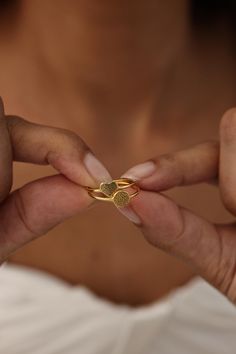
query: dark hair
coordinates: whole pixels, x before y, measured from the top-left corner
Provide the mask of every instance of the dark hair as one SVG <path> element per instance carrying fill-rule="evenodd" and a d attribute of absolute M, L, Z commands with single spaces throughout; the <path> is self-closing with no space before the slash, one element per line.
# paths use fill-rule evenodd
<path fill-rule="evenodd" d="M 216 24 L 220 19 L 224 19 L 231 26 L 236 30 L 236 0 L 190 0 L 190 13 L 192 20 L 194 26 L 204 28 Z M 5 10 L 6 9 L 10 9 L 16 6 L 20 6 L 20 0 L 0 0 L 0 7 Z"/>
<path fill-rule="evenodd" d="M 216 24 L 220 20 L 224 20 L 231 26 L 236 30 L 236 0 L 191 0 L 191 15 L 194 26 L 205 28 L 211 25 Z"/>
<path fill-rule="evenodd" d="M 7 8 L 11 7 L 15 4 L 17 0 L 0 0 L 0 4 L 1 8 Z"/>

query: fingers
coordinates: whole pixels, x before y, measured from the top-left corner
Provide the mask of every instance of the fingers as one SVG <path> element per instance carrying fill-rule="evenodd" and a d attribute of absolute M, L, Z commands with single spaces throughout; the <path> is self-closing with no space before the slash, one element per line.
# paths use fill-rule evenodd
<path fill-rule="evenodd" d="M 213 141 L 194 146 L 188 149 L 169 154 L 163 155 L 136 166 L 127 171 L 123 176 L 132 178 L 137 181 L 141 188 L 148 190 L 152 190 L 159 191 L 171 188 L 176 186 L 180 186 L 209 181 L 216 179 L 218 175 L 219 143 Z"/>
<path fill-rule="evenodd" d="M 80 186 L 70 181 L 62 175 L 57 175 L 41 179 L 28 184 L 21 189 L 16 191 L 9 195 L 0 208 L 0 264 L 8 256 L 17 249 L 33 239 L 42 235 L 52 228 L 66 219 L 72 216 L 86 208 L 92 203 L 92 199 L 88 195 L 87 191 Z"/>
<path fill-rule="evenodd" d="M 11 188 L 12 182 L 12 156 L 10 140 L 6 121 L 4 114 L 4 110 L 2 102 L 0 98 L 0 158 L 0 202 L 5 199 L 9 192 Z"/>
<path fill-rule="evenodd" d="M 66 130 L 39 125 L 28 122 L 21 118 L 9 116 L 0 126 L 0 166 L 3 171 L 7 171 L 7 164 L 11 165 L 11 160 L 40 164 L 50 164 L 59 171 L 60 175 L 44 178 L 33 182 L 14 192 L 7 197 L 1 205 L 0 212 L 0 261 L 7 257 L 10 253 L 38 236 L 45 234 L 48 230 L 87 207 L 94 201 L 81 185 L 97 186 L 98 181 L 111 180 L 111 176 L 103 165 L 93 154 L 81 138 L 74 133 Z M 12 179 L 8 176 L 0 175 L 2 185 Z M 3 128 L 9 132 L 10 143 L 5 138 L 5 134 L 1 135 Z"/>
<path fill-rule="evenodd" d="M 150 191 L 161 191 L 172 187 L 214 180 L 219 177 L 222 198 L 227 208 L 235 215 L 236 211 L 236 190 L 235 186 L 236 176 L 236 166 L 235 162 L 236 150 L 236 109 L 227 112 L 222 119 L 220 130 L 220 145 L 213 142 L 199 145 L 189 149 L 150 160 L 127 171 L 124 176 L 135 179 L 140 186 L 148 191 L 141 191 L 139 195 L 131 200 L 129 207 L 119 210 L 140 227 L 148 241 L 166 251 L 183 259 L 194 267 L 197 271 L 201 275 L 224 294 L 236 304 L 236 239 L 235 235 L 236 231 L 235 225 L 214 225 L 185 209 L 178 206 L 171 200 L 159 194 Z"/>
<path fill-rule="evenodd" d="M 236 257 L 235 253 L 236 245 L 236 238 L 231 235 L 226 231 L 227 227 L 221 227 L 221 230 L 205 220 L 195 215 L 191 212 L 178 206 L 171 200 L 155 192 L 141 191 L 139 195 L 131 200 L 128 216 L 133 222 L 135 218 L 130 216 L 131 211 L 139 220 L 139 226 L 147 240 L 155 246 L 160 248 L 173 255 L 175 255 L 189 263 L 198 273 L 234 301 L 236 301 L 236 292 L 231 291 L 235 273 Z"/>
<path fill-rule="evenodd" d="M 227 209 L 234 214 L 236 213 L 236 109 L 232 109 L 227 111 L 223 117 L 221 122 L 220 131 L 221 146 L 220 153 L 220 188 L 222 199 Z"/>
<path fill-rule="evenodd" d="M 97 186 L 97 181 L 110 180 L 111 176 L 101 162 L 95 158 L 91 151 L 81 138 L 76 134 L 70 131 L 62 129 L 39 125 L 28 122 L 21 118 L 17 117 L 9 116 L 7 120 L 12 146 L 14 160 L 38 164 L 51 164 L 57 170 L 73 182 L 83 185 Z"/>

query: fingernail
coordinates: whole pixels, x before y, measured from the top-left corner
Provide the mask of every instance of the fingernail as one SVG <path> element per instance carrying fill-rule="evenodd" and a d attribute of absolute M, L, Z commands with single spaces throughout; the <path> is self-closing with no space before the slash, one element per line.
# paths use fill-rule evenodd
<path fill-rule="evenodd" d="M 3 101 L 1 96 L 0 99 L 0 114 L 3 115 L 4 115 L 4 106 Z"/>
<path fill-rule="evenodd" d="M 99 181 L 111 181 L 112 179 L 109 173 L 103 164 L 90 152 L 87 152 L 84 158 L 84 164 L 87 170 L 94 180 Z"/>
<path fill-rule="evenodd" d="M 141 220 L 137 214 L 129 207 L 125 207 L 123 208 L 117 208 L 118 210 L 132 222 L 138 225 L 141 225 Z"/>
<path fill-rule="evenodd" d="M 123 173 L 122 177 L 126 177 L 136 180 L 142 179 L 151 176 L 156 170 L 156 164 L 152 161 L 149 161 L 142 163 L 135 166 L 130 169 L 124 174 Z"/>

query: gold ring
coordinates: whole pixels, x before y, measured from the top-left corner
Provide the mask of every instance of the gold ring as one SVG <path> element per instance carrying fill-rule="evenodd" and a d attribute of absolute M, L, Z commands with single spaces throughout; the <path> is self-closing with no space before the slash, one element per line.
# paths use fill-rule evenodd
<path fill-rule="evenodd" d="M 112 202 L 114 203 L 116 207 L 123 207 L 127 205 L 130 201 L 130 199 L 137 195 L 139 192 L 139 188 L 135 183 L 134 181 L 128 178 L 119 178 L 121 179 L 116 179 L 110 182 L 101 182 L 99 188 L 85 187 L 87 190 L 89 195 L 95 199 L 99 200 Z M 131 188 L 135 190 L 130 194 L 126 191 L 123 190 L 127 188 Z"/>

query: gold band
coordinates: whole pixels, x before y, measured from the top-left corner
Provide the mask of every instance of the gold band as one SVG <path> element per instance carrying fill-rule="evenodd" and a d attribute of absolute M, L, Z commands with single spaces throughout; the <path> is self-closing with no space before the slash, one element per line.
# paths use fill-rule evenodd
<path fill-rule="evenodd" d="M 130 201 L 130 199 L 137 195 L 139 192 L 139 188 L 135 183 L 134 181 L 128 178 L 119 178 L 121 179 L 116 179 L 111 182 L 101 182 L 99 188 L 85 187 L 87 190 L 89 195 L 95 199 L 99 200 L 112 202 L 114 203 L 116 207 L 123 207 L 127 205 Z M 126 191 L 123 190 L 127 188 L 131 188 L 135 190 L 130 194 Z"/>

